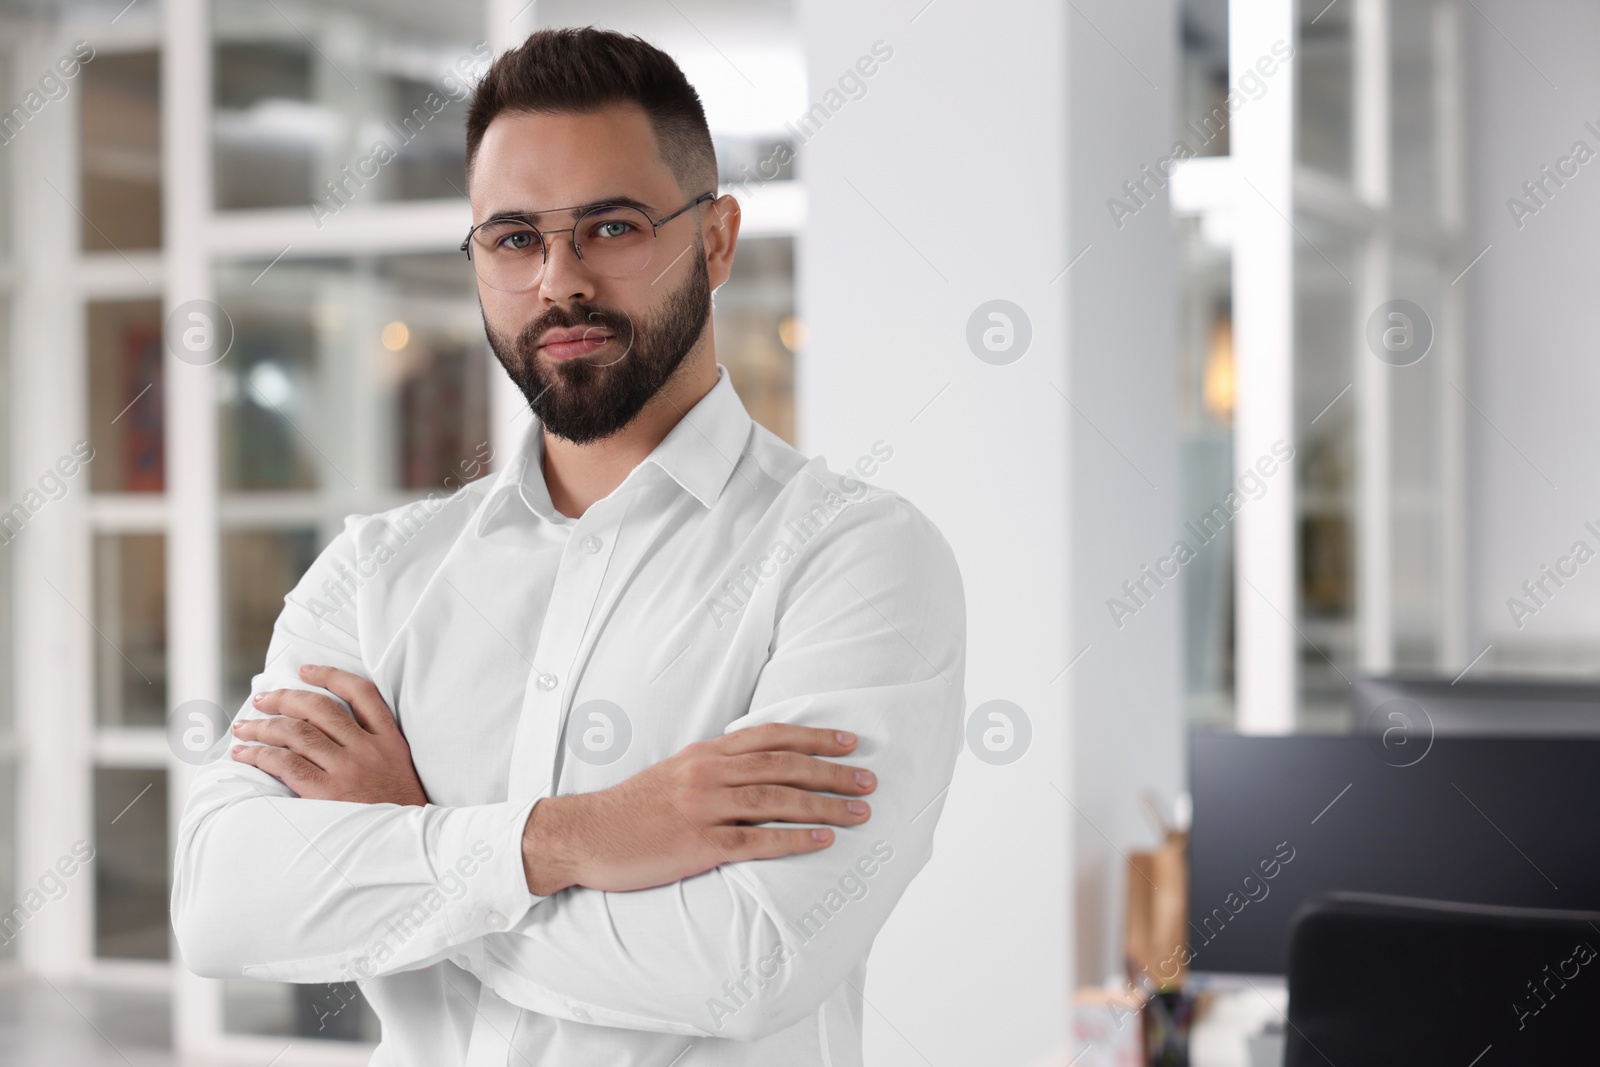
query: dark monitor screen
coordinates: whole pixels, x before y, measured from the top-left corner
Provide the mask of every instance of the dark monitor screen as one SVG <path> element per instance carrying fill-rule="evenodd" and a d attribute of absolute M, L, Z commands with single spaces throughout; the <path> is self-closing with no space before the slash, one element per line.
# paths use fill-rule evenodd
<path fill-rule="evenodd" d="M 1306 899 L 1324 891 L 1347 890 L 1476 903 L 1600 911 L 1600 738 L 1422 737 L 1400 757 L 1377 736 L 1249 736 L 1200 733 L 1191 738 L 1192 825 L 1189 843 L 1189 964 L 1191 971 L 1258 974 L 1284 973 L 1290 921 Z"/>

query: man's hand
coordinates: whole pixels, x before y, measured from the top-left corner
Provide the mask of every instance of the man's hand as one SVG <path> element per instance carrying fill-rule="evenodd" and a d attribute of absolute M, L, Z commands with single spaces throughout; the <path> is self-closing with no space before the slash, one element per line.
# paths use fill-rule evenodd
<path fill-rule="evenodd" d="M 861 825 L 871 816 L 866 802 L 828 794 L 860 795 L 872 792 L 877 783 L 871 772 L 813 757 L 844 755 L 856 746 L 854 734 L 771 722 L 690 744 L 677 754 L 603 791 L 547 797 L 535 803 L 523 833 L 523 861 L 530 891 L 544 897 L 574 885 L 615 892 L 638 890 L 672 883 L 729 862 L 819 851 L 832 843 L 833 831 L 825 829 L 786 829 L 750 825 L 772 821 Z"/>
<path fill-rule="evenodd" d="M 374 683 L 357 675 L 332 667 L 307 665 L 300 667 L 300 678 L 346 699 L 354 713 L 354 718 L 336 701 L 321 694 L 295 689 L 274 690 L 255 695 L 253 706 L 273 717 L 237 721 L 232 728 L 237 739 L 262 741 L 264 745 L 235 745 L 230 752 L 234 759 L 260 768 L 283 781 L 302 798 L 424 806 L 429 801 L 413 766 L 409 746 Z"/>

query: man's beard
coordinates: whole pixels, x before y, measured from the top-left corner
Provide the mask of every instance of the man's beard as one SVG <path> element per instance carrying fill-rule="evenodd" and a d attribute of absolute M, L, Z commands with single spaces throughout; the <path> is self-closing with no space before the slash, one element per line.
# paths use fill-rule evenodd
<path fill-rule="evenodd" d="M 675 372 L 706 328 L 712 310 L 709 276 L 699 238 L 695 254 L 690 255 L 691 275 L 668 299 L 661 311 L 647 320 L 633 320 L 628 316 L 585 303 L 553 306 L 533 321 L 513 341 L 498 333 L 484 320 L 491 348 L 548 433 L 578 445 L 608 438 L 626 427 Z M 538 359 L 536 344 L 549 329 L 590 327 L 613 335 L 603 348 L 592 354 L 547 364 Z"/>

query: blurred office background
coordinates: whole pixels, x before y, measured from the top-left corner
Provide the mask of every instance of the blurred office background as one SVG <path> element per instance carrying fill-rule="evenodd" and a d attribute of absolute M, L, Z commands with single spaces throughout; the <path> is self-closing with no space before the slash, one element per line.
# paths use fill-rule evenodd
<path fill-rule="evenodd" d="M 1032 750 L 1009 767 L 962 757 L 934 857 L 877 943 L 866 1025 L 869 1063 L 1032 1063 L 1058 1045 L 1070 989 L 1118 970 L 1122 853 L 1150 838 L 1136 797 L 1178 795 L 1186 729 L 1348 730 L 1350 676 L 1401 670 L 1590 677 L 1600 666 L 1600 579 L 1575 578 L 1520 619 L 1506 602 L 1582 538 L 1596 474 L 1584 433 L 1600 367 L 1590 356 L 1599 178 L 1543 178 L 1592 133 L 1600 11 L 1564 0 L 1241 0 L 816 3 L 338 0 L 0 0 L 0 502 L 26 510 L 0 540 L 0 906 L 11 909 L 77 841 L 96 857 L 0 945 L 11 996 L 0 1010 L 0 1052 L 47 1030 L 82 1062 L 166 1062 L 165 1056 L 267 1063 L 365 1063 L 376 1021 L 349 990 L 194 979 L 173 959 L 167 917 L 171 837 L 188 768 L 167 747 L 168 713 L 192 698 L 237 708 L 261 662 L 283 596 L 344 519 L 427 495 L 485 446 L 509 450 L 521 401 L 488 353 L 464 256 L 463 88 L 485 59 L 542 25 L 597 24 L 640 34 L 674 54 L 706 101 L 724 184 L 745 206 L 736 271 L 716 296 L 717 353 L 758 422 L 841 470 L 882 439 L 895 449 L 877 480 L 903 491 L 938 523 L 961 557 L 971 615 L 968 705 L 1013 700 L 1031 719 Z M 164 322 L 194 300 L 221 305 L 234 333 L 228 356 L 202 369 L 164 350 Z M 1422 357 L 1380 359 L 1367 338 L 1373 315 L 1397 299 L 1414 304 L 1430 340 Z M 968 339 L 993 299 L 1010 300 L 1032 337 L 1015 362 L 982 358 Z M 380 140 L 405 140 L 395 160 L 356 188 L 343 177 Z M 1197 551 L 1163 584 L 1145 576 L 1183 538 Z M 94 456 L 70 477 L 49 474 L 81 441 Z"/>

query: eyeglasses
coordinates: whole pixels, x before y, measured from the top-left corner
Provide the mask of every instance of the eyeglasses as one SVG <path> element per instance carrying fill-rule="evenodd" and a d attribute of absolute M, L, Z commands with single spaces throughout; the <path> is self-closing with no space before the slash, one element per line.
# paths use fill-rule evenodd
<path fill-rule="evenodd" d="M 548 258 L 549 240 L 555 234 L 570 233 L 575 254 L 594 274 L 613 279 L 635 275 L 649 264 L 655 250 L 657 229 L 700 203 L 716 199 L 715 191 L 703 194 L 656 222 L 638 207 L 619 204 L 600 205 L 582 212 L 570 228 L 539 230 L 528 215 L 494 217 L 471 228 L 459 248 L 468 255 L 480 280 L 492 289 L 509 292 L 522 292 L 537 284 Z"/>

